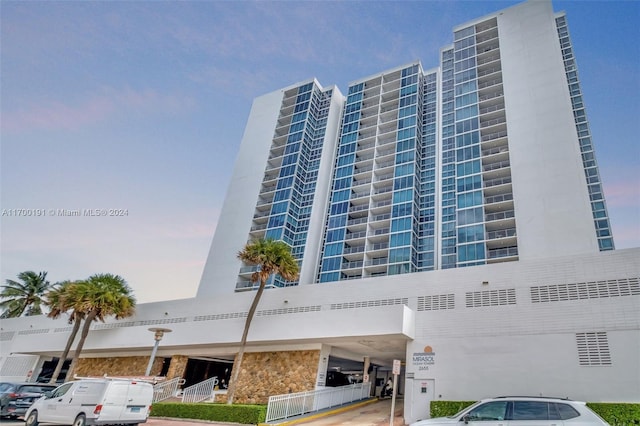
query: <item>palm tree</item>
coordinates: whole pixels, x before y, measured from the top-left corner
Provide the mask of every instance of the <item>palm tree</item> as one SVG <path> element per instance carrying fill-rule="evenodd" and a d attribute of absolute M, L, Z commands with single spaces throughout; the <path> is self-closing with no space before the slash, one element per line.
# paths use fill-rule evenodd
<path fill-rule="evenodd" d="M 46 279 L 47 272 L 43 272 L 37 273 L 33 271 L 26 271 L 18 274 L 17 276 L 22 282 L 7 279 L 6 284 L 0 294 L 0 298 L 3 299 L 0 303 L 0 308 L 4 310 L 1 316 L 3 318 L 13 318 L 22 316 L 23 314 L 27 316 L 42 314 L 42 305 L 45 305 L 44 295 L 51 285 Z"/>
<path fill-rule="evenodd" d="M 72 331 L 68 339 L 65 347 L 59 359 L 55 369 L 50 379 L 50 383 L 55 384 L 69 353 L 74 340 L 79 330 L 84 314 L 81 310 L 81 305 L 70 297 L 78 292 L 73 286 L 77 286 L 81 283 L 77 281 L 64 281 L 51 290 L 46 294 L 47 304 L 50 309 L 48 317 L 55 319 L 59 318 L 62 314 L 70 311 L 68 322 L 73 325 Z"/>
<path fill-rule="evenodd" d="M 91 325 L 94 320 L 104 322 L 105 317 L 114 316 L 116 320 L 134 315 L 136 301 L 129 286 L 123 278 L 117 275 L 107 274 L 96 274 L 85 280 L 69 286 L 64 297 L 68 297 L 67 303 L 82 317 L 77 317 L 76 321 L 84 320 L 80 338 L 76 347 L 72 361 L 66 376 L 66 381 L 72 377 Z"/>
<path fill-rule="evenodd" d="M 268 279 L 273 275 L 277 274 L 286 280 L 296 280 L 299 276 L 299 266 L 291 251 L 290 246 L 283 241 L 261 238 L 246 244 L 244 248 L 236 255 L 240 260 L 249 265 L 258 265 L 257 271 L 253 273 L 251 279 L 252 283 L 261 282 L 252 303 L 247 316 L 241 341 L 239 351 L 236 357 L 227 395 L 227 403 L 232 405 L 237 385 L 237 381 L 241 367 L 246 345 L 247 337 L 252 320 Z"/>

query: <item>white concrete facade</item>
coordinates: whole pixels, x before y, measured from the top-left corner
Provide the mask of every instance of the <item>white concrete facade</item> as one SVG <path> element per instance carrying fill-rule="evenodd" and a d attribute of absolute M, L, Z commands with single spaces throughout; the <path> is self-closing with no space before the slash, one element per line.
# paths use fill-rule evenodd
<path fill-rule="evenodd" d="M 640 402 L 640 248 L 535 260 L 404 275 L 400 282 L 395 276 L 269 290 L 264 294 L 249 336 L 249 352 L 313 349 L 358 361 L 369 355 L 372 363 L 390 369 L 393 358 L 406 362 L 403 372 L 406 422 L 425 416 L 429 399 L 468 400 L 504 394 L 558 395 L 588 401 Z M 162 340 L 157 356 L 184 355 L 206 357 L 232 357 L 236 351 L 253 292 L 240 292 L 223 297 L 197 298 L 139 305 L 134 318 L 94 325 L 81 356 L 89 358 L 149 355 L 154 339 L 148 327 L 160 326 L 172 329 Z M 0 375 L 23 379 L 30 369 L 35 375 L 40 362 L 61 352 L 71 327 L 63 320 L 54 321 L 42 316 L 2 320 Z M 598 333 L 599 344 L 589 343 L 589 333 Z M 420 392 L 423 383 L 428 383 L 426 394 Z M 586 347 L 580 344 L 586 335 Z"/>
<path fill-rule="evenodd" d="M 361 362 L 365 356 L 388 371 L 394 359 L 402 359 L 406 423 L 427 416 L 429 400 L 470 400 L 509 394 L 562 396 L 586 401 L 640 402 L 640 249 L 599 251 L 567 82 L 550 1 L 531 1 L 477 20 L 497 19 L 498 25 L 519 260 L 500 263 L 316 284 L 328 209 L 330 188 L 345 97 L 335 87 L 328 118 L 299 286 L 266 290 L 250 330 L 248 352 L 318 349 L 324 358 L 331 355 Z M 134 318 L 94 325 L 81 356 L 93 358 L 149 354 L 154 341 L 148 327 L 161 326 L 173 329 L 162 340 L 157 356 L 179 355 L 232 358 L 237 351 L 245 316 L 255 294 L 235 291 L 241 264 L 235 256 L 248 239 L 285 92 L 311 80 L 255 98 L 241 144 L 237 161 L 196 298 L 139 305 Z M 63 319 L 55 321 L 40 316 L 3 320 L 0 338 L 0 375 L 24 379 L 27 371 L 36 371 L 43 360 L 60 354 L 71 328 Z M 316 381 L 320 386 L 324 372 L 320 364 Z M 453 29 L 464 29 L 476 20 Z"/>

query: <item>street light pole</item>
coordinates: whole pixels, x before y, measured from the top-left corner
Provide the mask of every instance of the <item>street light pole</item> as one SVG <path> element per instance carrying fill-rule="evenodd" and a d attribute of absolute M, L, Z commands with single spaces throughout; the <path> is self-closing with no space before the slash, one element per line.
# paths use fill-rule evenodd
<path fill-rule="evenodd" d="M 155 342 L 145 374 L 145 376 L 149 376 L 153 365 L 159 344 L 164 334 L 164 333 L 168 333 L 172 331 L 171 329 L 163 328 L 150 328 L 147 330 L 154 332 L 154 338 Z"/>

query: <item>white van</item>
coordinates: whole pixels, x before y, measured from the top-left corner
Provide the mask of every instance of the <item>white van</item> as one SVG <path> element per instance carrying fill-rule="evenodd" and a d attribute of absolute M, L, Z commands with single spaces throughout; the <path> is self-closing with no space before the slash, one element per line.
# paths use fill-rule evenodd
<path fill-rule="evenodd" d="M 47 393 L 33 404 L 24 415 L 26 426 L 36 426 L 40 423 L 48 423 L 78 426 L 112 424 L 133 425 L 146 422 L 150 411 L 153 398 L 153 387 L 150 383 L 127 379 L 83 379 L 66 383 Z"/>

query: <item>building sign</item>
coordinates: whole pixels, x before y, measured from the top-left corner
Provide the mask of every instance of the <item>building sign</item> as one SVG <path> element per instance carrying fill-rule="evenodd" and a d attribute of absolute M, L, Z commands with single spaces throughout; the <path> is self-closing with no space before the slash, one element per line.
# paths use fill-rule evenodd
<path fill-rule="evenodd" d="M 399 360 L 394 360 L 393 363 L 393 368 L 392 373 L 395 375 L 399 375 L 401 370 L 401 361 Z"/>
<path fill-rule="evenodd" d="M 412 357 L 412 361 L 414 368 L 418 371 L 428 371 L 430 366 L 435 364 L 435 353 L 430 345 L 424 348 L 424 352 L 415 352 Z"/>

